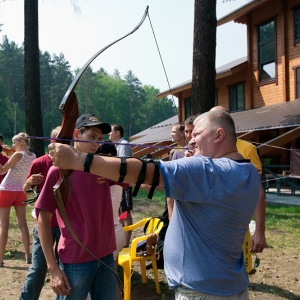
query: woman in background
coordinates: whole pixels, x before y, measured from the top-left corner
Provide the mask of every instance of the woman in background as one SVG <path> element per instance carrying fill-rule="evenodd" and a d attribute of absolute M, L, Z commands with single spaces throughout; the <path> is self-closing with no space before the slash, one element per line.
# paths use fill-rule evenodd
<path fill-rule="evenodd" d="M 17 223 L 20 230 L 25 252 L 25 259 L 27 263 L 31 263 L 30 254 L 30 249 L 29 232 L 26 220 L 26 204 L 23 204 L 27 197 L 23 190 L 23 185 L 25 182 L 28 171 L 32 160 L 36 158 L 36 155 L 29 150 L 29 139 L 27 133 L 22 132 L 12 137 L 12 146 L 15 151 L 14 153 L 4 165 L 0 164 L 0 174 L 3 174 L 7 173 L 0 185 L 0 267 L 4 266 L 3 260 L 8 237 L 8 233 L 10 222 L 10 210 L 13 205 L 15 208 Z"/>

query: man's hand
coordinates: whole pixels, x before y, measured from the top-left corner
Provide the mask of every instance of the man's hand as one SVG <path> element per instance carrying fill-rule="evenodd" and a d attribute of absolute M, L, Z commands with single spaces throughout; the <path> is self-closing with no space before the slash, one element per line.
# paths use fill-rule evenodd
<path fill-rule="evenodd" d="M 264 231 L 255 230 L 255 231 L 251 239 L 251 247 L 250 252 L 255 253 L 259 253 L 263 252 L 263 251 L 266 246 L 266 240 Z"/>
<path fill-rule="evenodd" d="M 57 266 L 56 268 L 51 271 L 48 272 L 50 272 L 51 282 L 51 286 L 54 292 L 58 295 L 62 296 L 66 296 L 71 294 L 71 287 L 69 283 L 68 279 L 65 273 Z"/>
<path fill-rule="evenodd" d="M 194 155 L 195 153 L 195 151 L 193 150 L 186 150 L 184 154 L 186 158 L 187 157 L 190 157 Z"/>

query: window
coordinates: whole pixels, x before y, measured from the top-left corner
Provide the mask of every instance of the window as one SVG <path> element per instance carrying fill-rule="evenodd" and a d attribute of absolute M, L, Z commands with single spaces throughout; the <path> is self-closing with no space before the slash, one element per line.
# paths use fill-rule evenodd
<path fill-rule="evenodd" d="M 299 99 L 300 97 L 300 67 L 298 68 L 296 68 L 296 99 Z"/>
<path fill-rule="evenodd" d="M 191 97 L 187 98 L 185 98 L 184 101 L 184 105 L 185 119 L 187 119 L 190 115 L 191 117 Z"/>
<path fill-rule="evenodd" d="M 230 108 L 230 112 L 239 111 L 245 110 L 244 109 L 244 84 L 242 83 L 240 84 L 229 86 L 229 98 Z"/>
<path fill-rule="evenodd" d="M 266 81 L 275 78 L 276 70 L 275 59 L 276 55 L 275 34 L 275 21 L 273 20 L 269 22 L 259 26 L 258 29 L 258 52 L 259 58 L 258 56 L 259 66 L 259 77 L 260 81 Z"/>
<path fill-rule="evenodd" d="M 294 36 L 295 42 L 300 42 L 300 6 L 294 9 Z"/>

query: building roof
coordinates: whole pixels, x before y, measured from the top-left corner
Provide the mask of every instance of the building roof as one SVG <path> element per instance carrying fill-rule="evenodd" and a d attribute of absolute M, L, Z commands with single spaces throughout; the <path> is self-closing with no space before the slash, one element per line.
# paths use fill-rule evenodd
<path fill-rule="evenodd" d="M 253 131 L 274 129 L 292 127 L 300 126 L 300 99 L 289 102 L 271 105 L 249 110 L 239 112 L 231 113 L 235 123 L 237 133 L 240 133 Z M 132 144 L 154 143 L 171 140 L 171 136 L 170 136 L 172 125 L 178 122 L 178 117 L 177 115 L 138 133 L 130 138 Z"/>
<path fill-rule="evenodd" d="M 222 66 L 221 66 L 216 69 L 216 76 L 220 75 L 221 74 L 229 71 L 236 67 L 237 67 L 248 61 L 247 56 L 241 58 L 239 58 L 228 63 Z M 217 77 L 216 79 L 218 79 Z"/>
<path fill-rule="evenodd" d="M 231 114 L 235 122 L 237 132 L 243 132 L 263 130 L 283 128 L 291 127 L 300 126 L 300 99 L 295 99 L 297 100 L 272 105 L 264 106 L 259 108 L 238 112 Z"/>
<path fill-rule="evenodd" d="M 237 21 L 238 18 L 242 17 L 248 13 L 252 11 L 266 2 L 271 0 L 249 0 L 247 3 L 239 7 L 228 14 L 217 20 L 217 26 L 219 26 L 227 23 L 231 21 Z"/>
<path fill-rule="evenodd" d="M 242 65 L 243 64 L 248 62 L 247 57 L 244 57 L 237 59 L 217 68 L 216 71 L 216 81 L 221 75 L 223 78 L 224 73 L 232 71 L 233 69 Z M 180 84 L 173 87 L 172 88 L 172 92 L 171 90 L 167 90 L 160 93 L 156 95 L 157 98 L 161 98 L 166 97 L 166 96 L 171 94 L 176 95 L 174 94 L 181 92 L 179 91 L 185 90 L 190 87 L 192 83 L 192 79 L 189 80 L 184 82 Z M 231 75 L 231 72 L 230 74 L 227 75 Z"/>
<path fill-rule="evenodd" d="M 168 141 L 171 140 L 171 135 L 170 137 L 172 127 L 173 125 L 174 124 L 179 122 L 178 115 L 176 115 L 172 117 L 147 129 L 136 134 L 130 137 L 130 141 L 134 143 L 134 144 L 153 143 L 164 141 Z"/>

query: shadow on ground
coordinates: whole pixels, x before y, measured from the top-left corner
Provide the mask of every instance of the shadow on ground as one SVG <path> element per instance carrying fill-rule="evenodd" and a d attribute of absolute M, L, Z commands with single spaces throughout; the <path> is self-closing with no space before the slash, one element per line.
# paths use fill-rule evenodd
<path fill-rule="evenodd" d="M 260 292 L 265 294 L 276 295 L 285 299 L 298 300 L 300 299 L 300 296 L 293 293 L 289 291 L 273 285 L 253 283 L 250 283 L 249 286 L 249 291 Z"/>
<path fill-rule="evenodd" d="M 142 283 L 141 273 L 134 271 L 132 276 L 131 293 L 131 300 L 142 300 L 140 299 L 149 300 L 174 300 L 174 291 L 169 289 L 169 288 L 166 282 L 160 281 L 160 284 L 161 294 L 157 294 L 156 289 L 155 282 L 153 277 L 153 273 L 151 271 L 147 271 L 147 283 Z M 161 273 L 160 269 L 158 273 Z"/>

